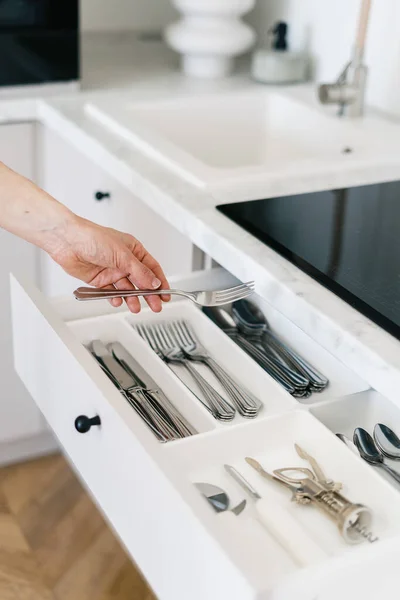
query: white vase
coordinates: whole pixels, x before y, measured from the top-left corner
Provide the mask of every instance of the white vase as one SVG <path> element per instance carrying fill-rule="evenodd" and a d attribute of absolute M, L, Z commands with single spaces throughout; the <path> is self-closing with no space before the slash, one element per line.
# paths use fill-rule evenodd
<path fill-rule="evenodd" d="M 255 41 L 255 33 L 249 26 L 242 21 L 241 17 L 253 8 L 256 0 L 172 0 L 173 5 L 182 13 L 182 18 L 177 22 L 167 27 L 165 34 L 166 41 L 174 50 L 182 54 L 182 66 L 184 73 L 190 76 L 205 78 L 221 78 L 229 74 L 232 70 L 234 57 L 245 52 L 252 47 Z"/>

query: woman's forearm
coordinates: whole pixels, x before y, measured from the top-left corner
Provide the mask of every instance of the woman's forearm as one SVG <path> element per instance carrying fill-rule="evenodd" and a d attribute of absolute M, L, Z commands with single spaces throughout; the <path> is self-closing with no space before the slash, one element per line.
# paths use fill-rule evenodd
<path fill-rule="evenodd" d="M 16 173 L 0 162 L 0 227 L 46 250 L 58 245 L 65 236 L 69 224 L 76 216 L 64 206 L 29 180 Z"/>
<path fill-rule="evenodd" d="M 168 289 L 169 285 L 162 268 L 152 255 L 148 253 L 141 243 L 131 235 L 98 225 L 76 215 L 30 181 L 12 171 L 0 162 L 0 227 L 34 244 L 43 250 L 71 276 L 97 287 L 113 286 L 117 289 L 156 288 Z M 153 311 L 160 312 L 163 301 L 169 301 L 169 295 L 146 296 L 146 301 Z M 140 311 L 140 304 L 138 298 L 131 297 L 126 300 L 129 309 L 135 313 Z M 114 299 L 110 302 L 115 306 L 121 306 L 122 299 Z"/>

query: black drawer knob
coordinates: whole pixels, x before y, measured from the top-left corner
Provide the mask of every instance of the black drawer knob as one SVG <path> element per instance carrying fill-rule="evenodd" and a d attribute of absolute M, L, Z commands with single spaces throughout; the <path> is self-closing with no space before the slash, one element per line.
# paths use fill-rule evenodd
<path fill-rule="evenodd" d="M 97 201 L 101 201 L 106 198 L 110 198 L 110 194 L 109 192 L 105 192 L 97 191 L 94 196 Z"/>
<path fill-rule="evenodd" d="M 101 421 L 99 416 L 97 416 L 90 418 L 84 415 L 81 415 L 76 418 L 75 422 L 75 426 L 76 430 L 80 433 L 86 433 L 90 430 L 92 426 L 101 426 Z"/>

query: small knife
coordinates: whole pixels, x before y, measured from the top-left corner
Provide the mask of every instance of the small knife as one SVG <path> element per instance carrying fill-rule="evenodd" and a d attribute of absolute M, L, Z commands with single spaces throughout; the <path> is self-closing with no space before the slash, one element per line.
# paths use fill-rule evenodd
<path fill-rule="evenodd" d="M 100 363 L 111 376 L 111 377 L 117 384 L 119 388 L 126 392 L 130 391 L 133 388 L 138 387 L 137 383 L 129 373 L 115 360 L 101 340 L 94 340 L 90 347 L 91 352 Z"/>
<path fill-rule="evenodd" d="M 169 400 L 168 398 L 152 378 L 139 363 L 125 348 L 120 342 L 112 342 L 108 347 L 112 355 L 123 368 L 136 380 L 136 384 L 142 389 L 145 394 L 151 401 L 155 402 L 162 414 L 163 418 L 175 428 L 184 437 L 198 433 L 194 428 L 183 416 Z"/>
<path fill-rule="evenodd" d="M 170 424 L 165 422 L 162 416 L 155 411 L 153 407 L 149 405 L 147 398 L 145 396 L 145 390 L 140 388 L 135 380 L 115 359 L 101 340 L 94 340 L 88 348 L 97 361 L 111 380 L 121 392 L 125 398 L 141 417 L 161 442 L 167 441 L 165 433 L 159 428 L 165 426 L 169 434 L 175 439 L 176 436 L 174 431 L 170 429 Z"/>
<path fill-rule="evenodd" d="M 262 498 L 259 494 L 251 485 L 241 474 L 240 472 L 233 467 L 229 465 L 224 465 L 225 470 L 229 473 L 232 477 L 248 494 L 254 501 L 260 500 Z"/>
<path fill-rule="evenodd" d="M 148 390 L 160 392 L 158 385 L 144 369 L 125 348 L 120 342 L 112 342 L 108 347 L 114 358 L 132 377 L 136 381 L 138 386 Z"/>

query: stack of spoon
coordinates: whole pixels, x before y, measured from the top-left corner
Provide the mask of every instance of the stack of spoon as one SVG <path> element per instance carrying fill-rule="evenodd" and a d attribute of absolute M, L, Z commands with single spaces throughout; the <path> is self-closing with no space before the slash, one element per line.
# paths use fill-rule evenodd
<path fill-rule="evenodd" d="M 203 308 L 203 312 L 228 335 L 289 393 L 297 398 L 306 399 L 314 392 L 320 392 L 328 386 L 329 382 L 327 378 L 320 373 L 303 358 L 285 343 L 281 341 L 271 329 L 265 316 L 257 306 L 247 300 L 241 300 L 234 303 L 229 307 L 211 307 Z"/>
<path fill-rule="evenodd" d="M 400 472 L 396 471 L 386 464 L 385 459 L 400 460 L 400 440 L 396 433 L 389 427 L 381 422 L 375 425 L 372 437 L 365 428 L 357 427 L 354 431 L 353 442 L 345 435 L 337 432 L 336 436 L 345 443 L 347 447 L 355 453 L 361 456 L 365 461 L 374 466 L 379 467 L 386 471 L 396 482 L 400 484 Z"/>

